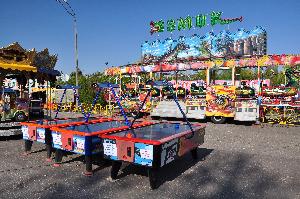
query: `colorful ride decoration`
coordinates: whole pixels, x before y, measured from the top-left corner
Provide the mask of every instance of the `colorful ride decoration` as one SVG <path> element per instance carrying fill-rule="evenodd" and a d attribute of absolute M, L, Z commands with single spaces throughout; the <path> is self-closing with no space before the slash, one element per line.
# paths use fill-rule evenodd
<path fill-rule="evenodd" d="M 244 87 L 240 87 L 236 88 L 235 92 L 237 96 L 238 97 L 242 98 L 249 97 L 255 97 L 255 89 L 248 86 L 242 86 Z"/>
<path fill-rule="evenodd" d="M 263 122 L 274 124 L 291 125 L 300 125 L 300 103 L 299 88 L 300 90 L 299 84 L 300 78 L 299 65 L 292 67 L 285 67 L 286 82 L 286 86 L 272 87 L 262 87 L 261 95 L 262 97 L 262 101 L 260 113 L 260 116 Z"/>
<path fill-rule="evenodd" d="M 205 96 L 206 94 L 206 88 L 203 86 L 198 86 L 194 83 L 192 83 L 190 88 L 190 92 L 191 96 Z"/>
<path fill-rule="evenodd" d="M 265 97 L 277 97 L 277 96 L 279 97 L 294 96 L 296 95 L 298 90 L 296 89 L 298 88 L 292 87 L 263 87 L 262 90 L 262 95 Z"/>
<path fill-rule="evenodd" d="M 85 112 L 87 112 L 92 109 L 92 113 L 95 114 L 107 115 L 111 115 L 111 112 L 114 112 L 114 105 L 102 105 L 98 103 L 94 105 L 93 109 L 91 103 L 82 103 L 80 108 L 78 105 L 77 107 L 76 103 L 71 102 L 69 103 L 64 103 L 60 104 L 60 108 L 59 111 L 61 112 L 65 112 L 80 113 L 81 111 L 81 106 Z M 48 109 L 50 110 L 56 111 L 59 105 L 59 103 L 49 103 L 48 105 Z"/>
<path fill-rule="evenodd" d="M 206 100 L 207 104 L 206 115 L 209 116 L 215 116 L 230 117 L 234 117 L 235 111 L 234 100 L 235 102 L 236 97 L 235 90 L 235 86 L 221 86 L 217 85 L 219 86 L 211 86 L 207 87 L 206 92 Z"/>
<path fill-rule="evenodd" d="M 285 74 L 288 81 L 287 84 L 287 86 L 292 86 L 298 88 L 300 88 L 299 84 L 300 76 L 300 67 L 298 66 L 292 68 L 291 67 L 287 68 L 286 67 Z"/>
<path fill-rule="evenodd" d="M 154 97 L 159 97 L 161 94 L 160 89 L 156 88 L 153 88 L 151 92 L 151 96 Z"/>
<path fill-rule="evenodd" d="M 287 88 L 287 89 L 289 93 L 283 93 L 281 89 L 279 93 L 277 89 L 276 88 L 276 92 L 268 93 L 267 94 L 262 96 L 262 102 L 260 110 L 260 116 L 262 121 L 265 122 L 273 124 L 292 125 L 299 125 L 300 123 L 300 103 L 299 98 L 296 98 L 296 96 L 291 94 L 296 92 L 295 88 Z"/>
<path fill-rule="evenodd" d="M 198 70 L 216 67 L 232 68 L 233 67 L 256 67 L 261 66 L 259 67 L 277 66 L 281 65 L 284 66 L 295 67 L 296 65 L 300 65 L 300 55 L 287 55 L 283 54 L 281 55 L 267 55 L 248 58 L 230 59 L 224 59 L 218 58 L 211 60 L 207 60 L 203 61 L 195 59 L 196 60 L 187 61 L 165 62 L 149 64 L 138 65 L 134 64 L 128 65 L 124 67 L 114 67 L 106 69 L 105 72 L 106 75 L 133 74 L 137 73 L 136 74 L 144 72 L 162 72 L 175 71 L 194 70 Z"/>
<path fill-rule="evenodd" d="M 270 106 L 264 105 L 262 106 L 261 115 L 262 121 L 268 123 L 274 124 L 289 125 L 300 125 L 300 102 L 299 104 L 295 104 L 283 105 L 278 104 L 277 106 Z"/>

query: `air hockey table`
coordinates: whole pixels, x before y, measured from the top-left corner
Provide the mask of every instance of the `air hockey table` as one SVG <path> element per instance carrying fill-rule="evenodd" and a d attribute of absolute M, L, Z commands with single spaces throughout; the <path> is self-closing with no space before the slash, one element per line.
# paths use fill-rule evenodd
<path fill-rule="evenodd" d="M 66 125 L 67 124 L 82 124 L 86 121 L 84 117 L 80 117 L 78 118 L 61 118 L 49 120 L 39 120 L 24 122 L 21 123 L 21 127 L 23 138 L 25 141 L 25 154 L 28 154 L 31 150 L 33 142 L 38 142 L 42 143 L 46 145 L 47 157 L 47 161 L 51 161 L 52 143 L 52 138 L 50 128 L 53 127 L 62 127 Z M 96 120 L 102 121 L 106 119 L 101 118 L 97 118 L 93 117 L 92 120 Z"/>
<path fill-rule="evenodd" d="M 148 171 L 151 189 L 157 188 L 157 173 L 158 169 L 172 162 L 190 151 L 193 158 L 197 159 L 197 150 L 198 146 L 204 143 L 205 125 L 195 124 L 192 125 L 193 132 L 187 124 L 179 123 L 161 122 L 163 123 L 155 123 L 138 128 L 118 131 L 101 134 L 104 154 L 104 158 L 113 160 L 111 171 L 111 178 L 116 179 L 123 161 L 138 165 L 148 167 Z"/>
<path fill-rule="evenodd" d="M 84 174 L 88 176 L 92 175 L 92 163 L 93 159 L 92 156 L 98 155 L 103 153 L 102 143 L 100 135 L 105 134 L 111 132 L 117 132 L 129 129 L 126 122 L 123 120 L 119 120 L 111 118 L 107 118 L 106 120 L 92 120 L 86 123 L 71 124 L 67 124 L 63 126 L 57 126 L 51 128 L 52 142 L 52 147 L 56 149 L 55 156 L 55 162 L 54 166 L 58 166 L 61 164 L 63 156 L 66 151 L 71 152 L 76 154 L 80 154 L 85 156 L 85 162 L 86 168 Z M 138 122 L 132 126 L 133 129 L 153 124 L 154 123 L 145 121 L 143 122 Z"/>

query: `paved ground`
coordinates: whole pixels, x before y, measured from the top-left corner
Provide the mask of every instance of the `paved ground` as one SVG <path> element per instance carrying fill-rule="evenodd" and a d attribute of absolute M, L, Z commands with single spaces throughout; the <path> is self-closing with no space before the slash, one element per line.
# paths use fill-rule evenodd
<path fill-rule="evenodd" d="M 21 126 L 19 122 L 7 121 L 0 121 L 0 137 L 3 136 L 8 136 L 17 135 L 21 134 Z"/>
<path fill-rule="evenodd" d="M 161 178 L 160 187 L 156 190 L 150 190 L 146 170 L 139 167 L 129 166 L 123 166 L 118 180 L 113 181 L 109 178 L 110 162 L 99 162 L 94 168 L 96 173 L 91 177 L 86 177 L 81 174 L 84 168 L 81 156 L 76 155 L 70 155 L 64 158 L 65 163 L 59 168 L 54 168 L 51 164 L 44 161 L 45 153 L 42 145 L 35 144 L 33 153 L 26 157 L 22 156 L 23 142 L 19 136 L 7 139 L 1 137 L 0 146 L 1 157 L 0 162 L 0 198 L 133 198 L 300 198 L 300 132 L 299 127 L 261 127 L 230 124 L 220 125 L 214 125 L 208 122 L 205 139 L 205 144 L 198 150 L 202 157 L 206 157 L 204 161 L 193 161 L 189 153 L 181 160 L 170 164 L 160 171 Z"/>

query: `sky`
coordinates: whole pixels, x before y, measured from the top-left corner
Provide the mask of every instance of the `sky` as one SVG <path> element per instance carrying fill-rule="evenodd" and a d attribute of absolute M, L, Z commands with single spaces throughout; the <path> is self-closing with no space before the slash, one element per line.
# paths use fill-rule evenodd
<path fill-rule="evenodd" d="M 145 41 L 163 40 L 169 37 L 176 39 L 180 36 L 190 36 L 194 34 L 203 35 L 212 30 L 217 33 L 224 29 L 234 32 L 241 28 L 250 30 L 259 25 L 266 29 L 268 37 L 268 54 L 300 54 L 300 22 L 300 0 L 294 0 L 178 0 L 96 0 L 68 0 L 77 16 L 79 68 L 85 73 L 102 72 L 106 67 L 125 65 L 139 60 L 141 56 L 141 44 Z M 75 70 L 74 37 L 73 22 L 72 18 L 56 0 L 0 0 L 0 46 L 6 46 L 16 41 L 27 49 L 35 48 L 38 52 L 48 47 L 50 54 L 58 54 L 58 61 L 56 65 L 56 69 L 68 74 Z M 177 31 L 172 34 L 166 31 L 161 34 L 150 34 L 150 21 L 174 19 L 201 14 L 208 14 L 213 11 L 223 11 L 222 18 L 233 18 L 243 16 L 243 22 L 236 22 L 228 26 L 216 25 L 213 29 L 209 26 L 199 29 Z"/>

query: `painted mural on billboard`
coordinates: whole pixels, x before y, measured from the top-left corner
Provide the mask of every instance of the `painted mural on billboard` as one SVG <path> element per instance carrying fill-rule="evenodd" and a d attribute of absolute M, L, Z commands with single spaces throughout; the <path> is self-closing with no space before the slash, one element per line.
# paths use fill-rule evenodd
<path fill-rule="evenodd" d="M 157 40 L 151 43 L 146 41 L 142 45 L 142 54 L 143 62 L 147 63 L 168 61 L 183 60 L 189 60 L 195 58 L 199 59 L 222 57 L 234 57 L 241 56 L 262 55 L 266 55 L 267 45 L 267 35 L 265 30 L 262 27 L 258 26 L 256 28 L 250 31 L 246 31 L 245 29 L 238 29 L 238 31 L 234 33 L 227 31 L 222 31 L 217 34 L 210 32 L 203 36 L 196 35 L 196 34 L 190 37 L 179 37 L 178 41 L 170 38 L 163 41 Z"/>
<path fill-rule="evenodd" d="M 206 111 L 206 116 L 217 116 L 230 117 L 234 117 L 235 113 L 235 101 L 236 97 L 235 90 L 236 86 L 222 86 L 218 85 L 216 86 L 211 86 L 207 87 L 206 92 L 206 100 L 207 104 Z"/>

